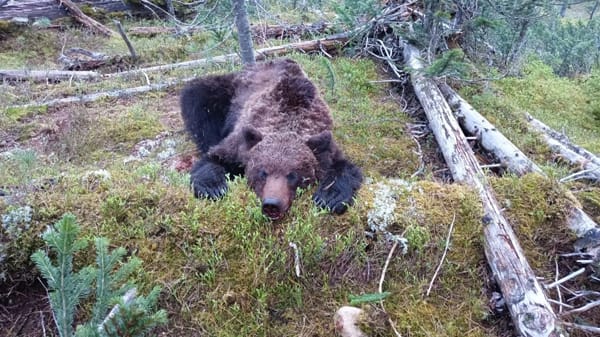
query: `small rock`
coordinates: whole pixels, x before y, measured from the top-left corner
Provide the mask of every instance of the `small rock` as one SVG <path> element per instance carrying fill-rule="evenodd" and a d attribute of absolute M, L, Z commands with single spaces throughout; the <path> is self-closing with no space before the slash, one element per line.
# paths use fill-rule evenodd
<path fill-rule="evenodd" d="M 368 337 L 360 329 L 358 326 L 360 320 L 364 313 L 362 309 L 354 307 L 348 306 L 341 307 L 335 314 L 334 319 L 335 330 L 341 337 Z"/>

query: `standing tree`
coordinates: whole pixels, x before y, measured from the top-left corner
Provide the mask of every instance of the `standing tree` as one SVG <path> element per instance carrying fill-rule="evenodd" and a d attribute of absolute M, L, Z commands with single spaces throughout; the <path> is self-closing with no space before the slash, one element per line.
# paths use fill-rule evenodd
<path fill-rule="evenodd" d="M 245 65 L 251 65 L 255 64 L 255 58 L 252 39 L 248 18 L 247 8 L 244 0 L 233 0 L 234 9 L 235 17 L 235 21 L 238 33 L 238 42 L 240 47 L 241 59 Z"/>

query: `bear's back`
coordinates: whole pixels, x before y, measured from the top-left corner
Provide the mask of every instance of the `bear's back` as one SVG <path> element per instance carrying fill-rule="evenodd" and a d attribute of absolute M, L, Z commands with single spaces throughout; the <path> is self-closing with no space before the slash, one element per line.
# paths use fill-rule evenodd
<path fill-rule="evenodd" d="M 231 109 L 238 113 L 238 121 L 235 126 L 251 125 L 264 134 L 284 132 L 293 132 L 307 139 L 311 136 L 332 128 L 332 120 L 327 106 L 320 96 L 317 89 L 295 61 L 287 59 L 279 59 L 257 64 L 238 73 L 235 97 Z"/>

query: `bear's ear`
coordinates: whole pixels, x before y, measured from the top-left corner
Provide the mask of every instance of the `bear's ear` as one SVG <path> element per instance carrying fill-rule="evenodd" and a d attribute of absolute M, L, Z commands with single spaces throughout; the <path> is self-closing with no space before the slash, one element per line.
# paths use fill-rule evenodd
<path fill-rule="evenodd" d="M 245 126 L 242 130 L 242 135 L 248 149 L 250 149 L 256 145 L 257 143 L 261 141 L 263 137 L 261 133 L 257 130 L 256 129 L 249 126 Z"/>
<path fill-rule="evenodd" d="M 330 149 L 332 140 L 332 135 L 331 131 L 327 130 L 311 137 L 307 140 L 306 145 L 316 154 L 324 152 Z"/>

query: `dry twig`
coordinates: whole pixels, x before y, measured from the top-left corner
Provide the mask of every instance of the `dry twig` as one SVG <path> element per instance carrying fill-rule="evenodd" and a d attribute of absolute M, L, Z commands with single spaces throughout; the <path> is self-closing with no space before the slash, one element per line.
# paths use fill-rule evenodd
<path fill-rule="evenodd" d="M 446 240 L 444 252 L 431 280 L 427 291 L 425 297 L 429 296 L 431 290 L 436 277 L 441 269 L 443 263 L 450 245 L 450 240 L 456 218 L 456 212 L 455 214 L 454 212 L 452 221 L 449 228 L 448 235 Z"/>

